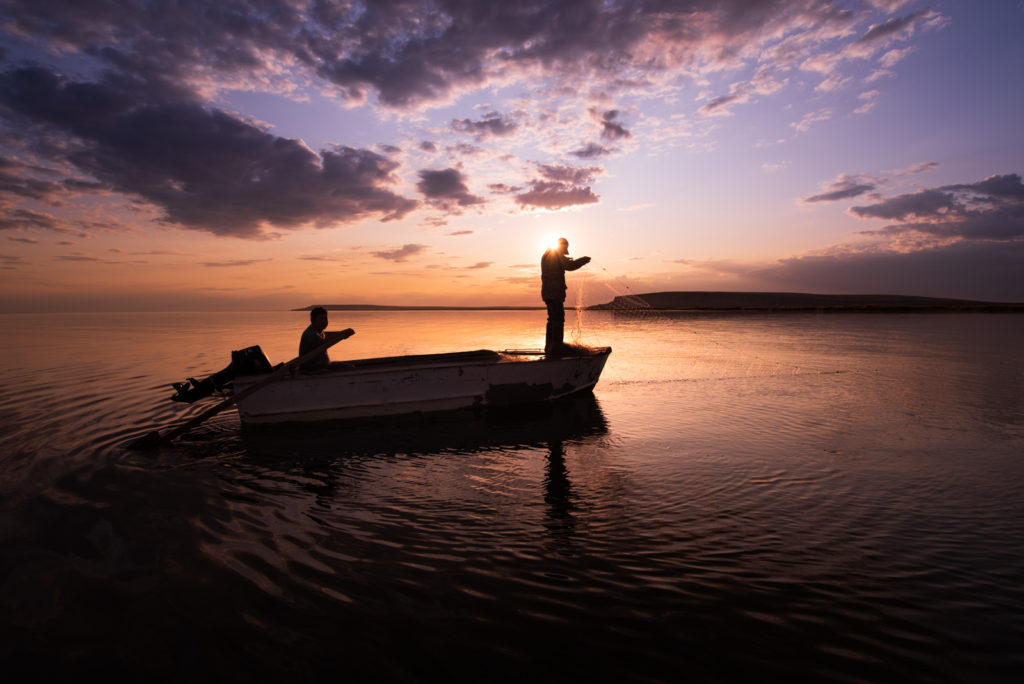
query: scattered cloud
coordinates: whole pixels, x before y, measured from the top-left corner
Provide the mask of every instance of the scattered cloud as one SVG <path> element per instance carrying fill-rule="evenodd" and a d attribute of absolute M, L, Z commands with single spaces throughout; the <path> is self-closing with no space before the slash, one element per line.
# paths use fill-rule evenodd
<path fill-rule="evenodd" d="M 456 119 L 451 122 L 452 130 L 474 136 L 478 140 L 507 137 L 513 134 L 518 129 L 518 124 L 512 119 L 496 111 L 491 111 L 485 115 L 483 119 L 475 121 L 468 119 Z"/>
<path fill-rule="evenodd" d="M 522 207 L 555 210 L 575 206 L 591 204 L 599 202 L 599 198 L 588 185 L 603 170 L 598 167 L 578 167 L 556 164 L 538 165 L 539 177 L 529 181 L 530 189 L 515 196 L 515 201 Z"/>
<path fill-rule="evenodd" d="M 915 164 L 903 169 L 892 170 L 885 172 L 895 176 L 899 177 L 906 176 L 915 175 L 934 168 L 938 167 L 939 163 L 935 161 L 928 161 L 916 164 Z"/>
<path fill-rule="evenodd" d="M 860 176 L 850 176 L 843 174 L 826 186 L 821 193 L 804 198 L 800 201 L 807 203 L 830 202 L 856 197 L 872 191 L 877 187 L 877 181 Z"/>
<path fill-rule="evenodd" d="M 271 259 L 238 259 L 236 260 L 214 262 L 203 262 L 202 265 L 208 267 L 220 268 L 221 267 L 235 267 L 248 266 L 257 263 L 271 261 Z"/>
<path fill-rule="evenodd" d="M 861 37 L 852 43 L 850 53 L 857 56 L 865 56 L 874 52 L 879 45 L 889 45 L 894 38 L 905 37 L 914 32 L 917 26 L 923 21 L 934 17 L 935 13 L 929 9 L 922 9 L 907 15 L 891 19 L 873 26 Z"/>
<path fill-rule="evenodd" d="M 504 183 L 494 183 L 488 185 L 488 189 L 494 194 L 503 195 L 514 194 L 520 192 L 522 188 L 518 186 L 509 185 Z"/>
<path fill-rule="evenodd" d="M 425 252 L 430 246 L 423 244 L 410 243 L 406 244 L 399 248 L 391 250 L 374 251 L 370 253 L 375 257 L 396 262 L 403 262 L 407 261 L 409 257 Z"/>
<path fill-rule="evenodd" d="M 608 155 L 612 153 L 612 149 L 593 142 L 587 142 L 580 147 L 570 151 L 569 154 L 582 159 L 592 159 Z"/>
<path fill-rule="evenodd" d="M 469 192 L 463 173 L 454 167 L 440 170 L 426 169 L 419 172 L 420 180 L 417 185 L 417 189 L 424 195 L 428 203 L 435 207 L 441 208 L 449 212 L 457 211 L 461 208 L 482 204 L 485 200 Z"/>
<path fill-rule="evenodd" d="M 62 224 L 57 218 L 51 215 L 27 209 L 6 210 L 5 215 L 0 215 L 0 230 L 37 229 L 60 231 Z"/>
<path fill-rule="evenodd" d="M 619 110 L 613 110 L 601 111 L 596 108 L 590 108 L 588 111 L 591 116 L 601 127 L 601 137 L 610 140 L 615 140 L 628 139 L 632 137 L 632 133 L 625 128 L 619 121 L 622 114 Z"/>
<path fill-rule="evenodd" d="M 895 65 L 913 51 L 913 47 L 906 47 L 908 48 L 894 49 L 887 52 L 879 59 L 880 65 L 886 69 L 890 69 L 895 66 Z"/>
<path fill-rule="evenodd" d="M 849 77 L 843 76 L 837 73 L 833 73 L 815 87 L 815 90 L 819 92 L 830 92 L 838 90 L 848 84 L 852 79 Z"/>
<path fill-rule="evenodd" d="M 828 109 L 822 109 L 815 112 L 806 114 L 799 122 L 794 122 L 790 124 L 797 132 L 804 133 L 810 129 L 813 125 L 831 119 L 833 114 L 832 110 Z"/>
<path fill-rule="evenodd" d="M 745 103 L 750 100 L 750 94 L 747 92 L 734 92 L 729 94 L 716 97 L 700 108 L 699 113 L 705 116 L 732 116 L 731 108 L 733 105 Z"/>
<path fill-rule="evenodd" d="M 860 93 L 857 98 L 865 103 L 854 110 L 854 114 L 864 114 L 872 110 L 876 105 L 881 95 L 881 92 L 877 90 L 873 90 Z"/>

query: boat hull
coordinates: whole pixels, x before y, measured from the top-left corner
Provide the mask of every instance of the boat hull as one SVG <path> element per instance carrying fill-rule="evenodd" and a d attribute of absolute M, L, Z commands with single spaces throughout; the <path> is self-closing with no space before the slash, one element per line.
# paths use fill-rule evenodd
<path fill-rule="evenodd" d="M 296 374 L 273 383 L 239 401 L 238 408 L 242 422 L 251 424 L 314 421 L 361 418 L 474 408 L 480 409 L 548 402 L 580 392 L 590 391 L 597 383 L 611 349 L 604 347 L 577 350 L 570 355 L 546 356 L 542 352 L 520 351 L 493 352 L 485 351 L 361 360 L 334 364 L 325 372 L 314 374 Z M 239 393 L 266 376 L 254 375 L 235 378 L 234 391 Z"/>

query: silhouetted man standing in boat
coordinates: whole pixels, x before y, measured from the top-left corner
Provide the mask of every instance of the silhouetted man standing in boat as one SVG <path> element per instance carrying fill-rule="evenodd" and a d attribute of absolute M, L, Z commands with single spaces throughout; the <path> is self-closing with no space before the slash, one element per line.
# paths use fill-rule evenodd
<path fill-rule="evenodd" d="M 326 309 L 322 307 L 315 307 L 310 312 L 311 323 L 303 332 L 300 341 L 299 356 L 311 351 L 325 342 L 329 338 L 336 337 L 347 338 L 355 332 L 350 329 L 339 331 L 325 332 L 328 322 L 328 315 Z M 301 371 L 305 373 L 317 372 L 325 370 L 331 365 L 326 348 L 322 352 L 309 361 L 302 364 Z"/>
<path fill-rule="evenodd" d="M 545 354 L 551 355 L 560 353 L 563 349 L 564 321 L 564 304 L 567 288 L 565 278 L 565 271 L 577 270 L 591 261 L 588 255 L 575 260 L 568 256 L 569 242 L 564 238 L 559 238 L 557 247 L 549 249 L 543 255 L 541 261 L 542 285 L 542 298 L 546 304 L 548 315 L 546 331 Z"/>

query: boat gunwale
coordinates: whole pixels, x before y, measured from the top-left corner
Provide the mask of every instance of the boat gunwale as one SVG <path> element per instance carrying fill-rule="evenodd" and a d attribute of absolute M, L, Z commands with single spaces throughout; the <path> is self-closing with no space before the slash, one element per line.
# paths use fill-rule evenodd
<path fill-rule="evenodd" d="M 417 355 L 367 358 L 334 362 L 325 372 L 305 374 L 299 372 L 281 379 L 281 381 L 313 380 L 372 373 L 445 368 L 456 366 L 487 366 L 505 363 L 539 363 L 569 361 L 576 359 L 593 359 L 610 355 L 611 347 L 586 348 L 583 352 L 554 356 L 545 355 L 542 350 L 504 350 L 500 351 L 484 350 Z M 268 374 L 240 375 L 234 379 L 234 386 L 252 384 Z M 509 357 L 536 356 L 536 359 L 524 360 Z"/>

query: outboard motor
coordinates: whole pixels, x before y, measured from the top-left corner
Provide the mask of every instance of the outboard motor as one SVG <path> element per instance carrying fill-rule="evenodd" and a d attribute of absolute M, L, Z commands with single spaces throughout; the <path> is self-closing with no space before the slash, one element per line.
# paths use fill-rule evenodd
<path fill-rule="evenodd" d="M 191 378 L 182 383 L 171 383 L 177 393 L 170 399 L 181 402 L 191 403 L 211 395 L 215 391 L 224 391 L 234 378 L 240 375 L 252 375 L 270 373 L 273 369 L 269 361 L 259 346 L 254 346 L 231 352 L 232 360 L 228 366 L 202 380 Z"/>

